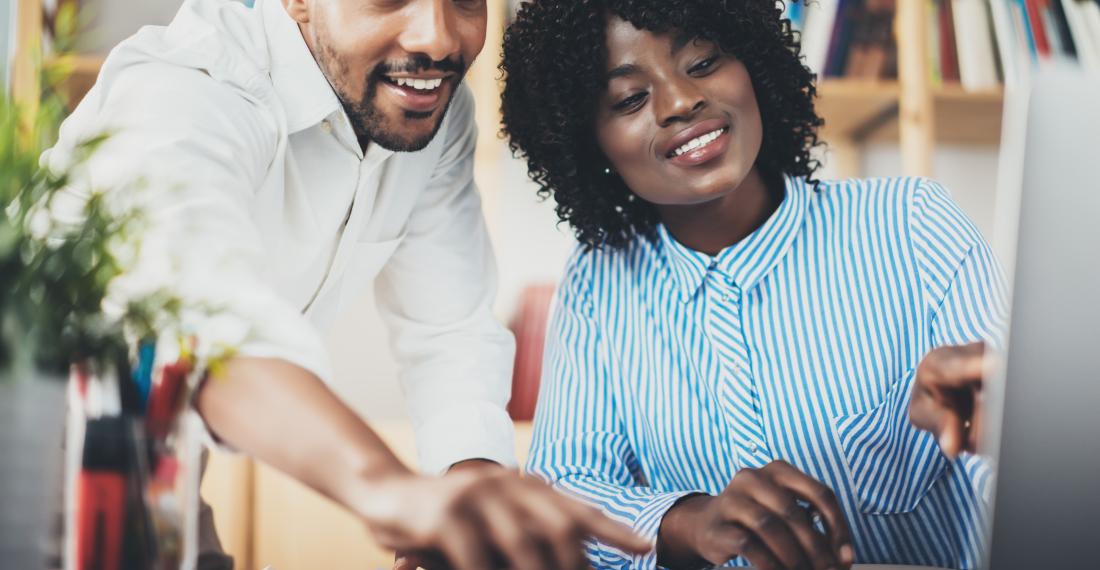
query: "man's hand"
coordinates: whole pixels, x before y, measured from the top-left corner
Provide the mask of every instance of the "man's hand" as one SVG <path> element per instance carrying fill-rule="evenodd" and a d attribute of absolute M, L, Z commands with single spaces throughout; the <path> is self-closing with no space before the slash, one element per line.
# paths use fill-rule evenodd
<path fill-rule="evenodd" d="M 980 443 L 981 425 L 984 413 L 983 396 L 983 378 L 985 374 L 985 344 L 980 342 L 966 345 L 942 347 L 932 350 L 922 360 L 917 369 L 909 410 L 910 420 L 914 426 L 935 435 L 944 454 L 952 459 L 962 452 L 977 452 Z"/>
<path fill-rule="evenodd" d="M 589 568 L 582 541 L 591 536 L 630 552 L 644 553 L 652 547 L 648 542 L 594 509 L 565 496 L 538 480 L 521 477 L 513 471 L 499 468 L 454 469 L 443 477 L 404 475 L 373 482 L 363 498 L 359 512 L 374 536 L 382 546 L 407 554 L 398 567 L 411 567 L 414 563 L 433 567 L 444 566 L 458 570 L 483 570 L 500 567 L 523 569 L 580 569 Z"/>
<path fill-rule="evenodd" d="M 658 537 L 659 564 L 670 568 L 696 567 L 706 564 L 722 564 L 738 556 L 744 557 L 758 570 L 797 568 L 821 570 L 849 568 L 854 559 L 849 528 L 832 491 L 784 461 L 775 461 L 760 469 L 741 469 L 724 491 L 717 496 L 699 495 L 686 498 L 672 507 L 662 521 Z M 823 534 L 815 526 L 811 511 L 820 516 L 828 534 Z M 808 510 L 799 501 L 809 504 Z"/>

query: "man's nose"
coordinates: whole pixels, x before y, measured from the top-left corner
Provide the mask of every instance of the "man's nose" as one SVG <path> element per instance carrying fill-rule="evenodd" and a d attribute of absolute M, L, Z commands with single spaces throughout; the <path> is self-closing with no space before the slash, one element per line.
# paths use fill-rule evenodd
<path fill-rule="evenodd" d="M 421 53 L 428 56 L 434 61 L 442 61 L 459 54 L 460 44 L 456 27 L 458 23 L 450 0 L 423 0 L 414 6 L 408 24 L 399 39 L 402 49 L 411 54 Z"/>

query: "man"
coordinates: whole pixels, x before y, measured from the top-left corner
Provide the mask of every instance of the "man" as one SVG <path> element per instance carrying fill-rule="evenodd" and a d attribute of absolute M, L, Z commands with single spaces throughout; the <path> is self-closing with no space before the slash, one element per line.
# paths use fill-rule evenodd
<path fill-rule="evenodd" d="M 170 285 L 181 294 L 223 309 L 217 318 L 192 322 L 204 343 L 236 346 L 225 373 L 201 386 L 194 401 L 214 439 L 278 468 L 357 513 L 382 545 L 469 570 L 500 564 L 523 568 L 583 568 L 582 540 L 589 534 L 632 551 L 651 546 L 592 510 L 493 464 L 513 466 L 511 425 L 506 412 L 513 341 L 490 314 L 495 269 L 472 176 L 475 131 L 471 96 L 460 80 L 484 45 L 487 7 L 484 0 L 261 0 L 252 9 L 223 0 L 188 0 L 167 28 L 145 28 L 111 52 L 94 88 L 62 128 L 59 144 L 44 158 L 53 166 L 71 162 L 79 141 L 105 130 L 112 135 L 86 165 L 85 188 L 108 188 L 141 178 L 152 221 L 135 274 L 130 287 L 154 287 L 157 256 L 184 252 Z M 329 370 L 317 330 L 374 281 L 382 314 L 390 327 L 419 444 L 421 467 L 439 477 L 410 474 L 367 426 L 323 385 Z"/>

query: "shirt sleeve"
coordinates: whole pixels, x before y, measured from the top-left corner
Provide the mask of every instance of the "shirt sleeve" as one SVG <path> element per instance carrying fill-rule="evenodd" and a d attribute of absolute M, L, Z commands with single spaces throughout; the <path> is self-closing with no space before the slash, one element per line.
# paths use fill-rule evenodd
<path fill-rule="evenodd" d="M 591 264 L 585 253 L 578 252 L 570 263 L 556 297 L 548 334 L 531 450 L 527 466 L 529 472 L 597 507 L 610 517 L 630 526 L 640 535 L 655 541 L 663 516 L 678 499 L 699 491 L 661 492 L 647 486 L 622 424 L 622 417 L 613 393 L 613 372 L 600 328 L 593 311 Z M 595 568 L 656 568 L 656 554 L 632 555 L 593 539 L 588 544 L 587 555 Z"/>
<path fill-rule="evenodd" d="M 325 379 L 330 375 L 328 356 L 318 335 L 301 314 L 259 279 L 265 249 L 250 214 L 250 204 L 274 156 L 278 135 L 274 122 L 255 100 L 200 71 L 161 63 L 119 65 L 109 59 L 95 87 L 62 127 L 57 145 L 42 156 L 43 165 L 58 171 L 77 165 L 66 196 L 73 215 L 81 211 L 81 203 L 93 192 L 108 192 L 108 201 L 119 207 L 141 207 L 145 214 L 139 249 L 123 261 L 128 270 L 111 285 L 106 304 L 117 307 L 157 290 L 169 290 L 185 302 L 180 333 L 197 337 L 199 356 L 230 346 L 240 355 L 279 358 L 302 367 Z M 102 133 L 109 137 L 85 162 L 75 159 L 81 142 Z"/>
<path fill-rule="evenodd" d="M 928 314 L 930 346 L 936 347 L 984 341 L 995 351 L 1004 347 L 1007 312 L 1007 288 L 1002 269 L 989 246 L 972 222 L 951 199 L 947 190 L 932 181 L 923 181 L 915 191 L 912 223 L 913 239 Z M 978 495 L 989 502 L 991 490 L 991 466 L 986 458 L 964 454 L 956 461 L 972 482 Z"/>
<path fill-rule="evenodd" d="M 406 227 L 405 239 L 376 279 L 376 295 L 379 311 L 390 329 L 392 348 L 400 366 L 400 377 L 416 434 L 421 470 L 440 473 L 458 461 L 480 457 L 510 466 L 516 465 L 512 423 L 505 409 L 510 396 L 514 345 L 513 335 L 491 313 L 496 290 L 497 271 L 473 175 L 474 154 L 477 136 L 472 96 L 464 83 L 454 97 L 446 119 L 444 149 L 427 188 L 420 196 Z"/>

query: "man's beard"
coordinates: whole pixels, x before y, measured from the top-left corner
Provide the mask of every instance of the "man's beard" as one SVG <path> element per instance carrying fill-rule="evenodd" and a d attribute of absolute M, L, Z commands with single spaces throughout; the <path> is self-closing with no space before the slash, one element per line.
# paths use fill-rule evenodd
<path fill-rule="evenodd" d="M 343 81 L 333 81 L 337 78 L 348 78 L 349 67 L 341 56 L 333 51 L 324 38 L 314 38 L 319 47 L 318 59 L 321 67 L 342 105 L 361 144 L 373 143 L 385 149 L 396 152 L 415 152 L 423 149 L 432 141 L 438 132 L 455 94 L 457 84 L 465 74 L 466 66 L 462 59 L 456 60 L 433 61 L 423 54 L 415 54 L 402 61 L 380 63 L 367 75 L 362 95 L 358 103 L 354 102 Z M 430 133 L 414 138 L 409 138 L 386 127 L 386 116 L 376 107 L 375 102 L 379 85 L 387 73 L 427 71 L 432 69 L 455 73 L 446 80 L 452 83 L 451 91 Z M 418 112 L 403 110 L 403 119 L 413 121 L 423 121 L 431 117 L 435 112 Z"/>
<path fill-rule="evenodd" d="M 384 124 L 386 118 L 377 108 L 374 103 L 379 85 L 388 66 L 381 64 L 368 75 L 362 97 L 359 103 L 354 103 L 341 93 L 337 94 L 361 142 L 372 142 L 388 150 L 396 152 L 415 152 L 423 149 L 433 140 L 441 127 L 455 93 L 453 88 L 443 105 L 443 109 L 429 134 L 410 139 L 403 137 L 398 133 L 387 130 Z M 404 119 L 412 121 L 421 121 L 429 119 L 435 111 L 421 112 L 402 110 Z"/>

